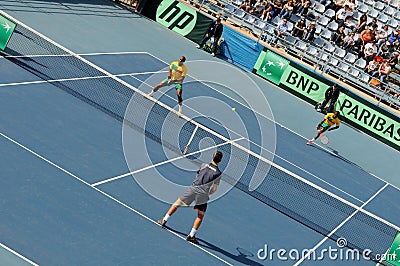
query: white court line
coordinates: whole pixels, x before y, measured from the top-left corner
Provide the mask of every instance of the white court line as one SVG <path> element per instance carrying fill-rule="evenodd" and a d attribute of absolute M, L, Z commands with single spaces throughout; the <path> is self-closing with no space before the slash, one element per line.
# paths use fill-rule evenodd
<path fill-rule="evenodd" d="M 187 154 L 182 155 L 162 162 L 156 164 L 150 165 L 146 167 L 130 172 L 114 177 L 97 182 L 98 183 L 91 184 L 91 186 L 95 187 L 102 184 L 117 180 L 131 175 L 136 174 L 149 169 L 155 168 L 162 165 L 181 159 L 185 158 L 192 155 L 219 147 L 224 145 L 242 140 L 243 138 L 240 138 L 226 142 L 200 150 Z"/>
<path fill-rule="evenodd" d="M 272 155 L 276 157 L 295 167 L 305 173 L 324 183 L 338 191 L 352 198 L 361 203 L 365 203 L 362 200 L 336 186 L 308 171 L 288 160 L 276 154 Z M 218 123 L 230 132 L 242 137 L 242 139 L 245 139 L 250 143 L 255 145 L 264 151 L 268 152 L 268 153 L 272 154 L 271 152 L 258 144 L 244 137 L 240 134 L 234 131 L 229 128 L 227 128 L 222 124 L 217 121 L 216 123 Z M 209 117 L 196 110 L 190 107 L 191 106 L 184 105 L 185 107 L 198 114 L 204 117 L 208 118 Z M 134 76 L 130 76 L 133 78 L 141 82 L 146 85 L 150 88 L 154 87 L 153 86 L 144 81 L 143 81 L 138 78 Z M 174 100 L 174 98 L 168 95 L 166 91 L 161 91 L 159 90 L 158 92 L 166 97 L 171 99 Z M 197 80 L 193 80 L 186 83 L 194 82 L 198 82 Z M 255 110 L 250 110 L 253 111 Z"/>
<path fill-rule="evenodd" d="M 8 247 L 2 243 L 0 243 L 0 247 L 1 247 L 12 253 L 18 257 L 31 264 L 31 265 L 38 266 L 40 265 L 36 263 L 23 256 L 15 251 Z"/>
<path fill-rule="evenodd" d="M 334 229 L 327 235 L 318 243 L 310 250 L 308 250 L 307 254 L 303 255 L 303 257 L 292 266 L 297 266 L 300 264 L 313 253 L 314 253 L 317 248 L 318 248 L 328 239 L 337 231 L 347 222 L 360 211 L 371 201 L 382 191 L 390 184 L 387 183 L 372 196 L 361 206 L 358 208 L 349 216 L 344 220 Z"/>
<path fill-rule="evenodd" d="M 0 84 L 0 87 L 12 86 L 25 85 L 37 84 L 46 83 L 53 83 L 57 82 L 74 81 L 83 80 L 96 79 L 105 78 L 109 78 L 111 77 L 105 75 L 102 75 L 98 76 L 87 76 L 76 78 L 65 78 L 61 79 L 45 80 L 32 81 L 24 82 L 6 83 Z M 113 76 L 120 77 L 136 75 L 152 74 L 161 73 L 166 73 L 169 71 L 151 71 L 147 72 L 127 73 L 117 74 Z"/>
<path fill-rule="evenodd" d="M 124 203 L 108 194 L 101 190 L 91 185 L 82 179 L 72 173 L 46 158 L 30 149 L 15 140 L 0 132 L 1 136 L 13 143 L 32 154 L 65 173 L 76 179 L 86 185 L 92 188 L 103 195 L 121 205 L 145 219 L 160 227 L 157 222 L 133 208 Z M 228 265 L 234 265 L 230 263 L 219 257 L 213 253 L 198 245 L 188 242 L 190 244 L 215 258 L 224 263 Z M 174 235 L 187 242 L 185 237 L 182 236 L 177 233 L 172 231 L 167 228 L 164 228 L 169 232 Z"/>

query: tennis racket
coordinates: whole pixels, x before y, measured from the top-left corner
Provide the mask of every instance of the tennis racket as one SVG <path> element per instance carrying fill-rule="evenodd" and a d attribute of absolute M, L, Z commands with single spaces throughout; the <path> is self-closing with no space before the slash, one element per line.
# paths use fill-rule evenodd
<path fill-rule="evenodd" d="M 320 136 L 320 140 L 323 145 L 328 145 L 329 143 L 329 139 L 326 134 L 321 134 Z"/>

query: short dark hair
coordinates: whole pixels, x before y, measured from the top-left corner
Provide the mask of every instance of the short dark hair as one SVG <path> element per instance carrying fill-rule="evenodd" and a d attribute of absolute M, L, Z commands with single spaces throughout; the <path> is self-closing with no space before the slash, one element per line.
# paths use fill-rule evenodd
<path fill-rule="evenodd" d="M 213 155 L 213 162 L 217 163 L 221 162 L 223 155 L 221 151 L 216 151 Z"/>
<path fill-rule="evenodd" d="M 216 19 L 217 22 L 221 22 L 221 19 L 219 18 Z"/>
<path fill-rule="evenodd" d="M 181 56 L 182 60 L 182 62 L 185 62 L 186 61 L 186 57 L 185 56 Z"/>

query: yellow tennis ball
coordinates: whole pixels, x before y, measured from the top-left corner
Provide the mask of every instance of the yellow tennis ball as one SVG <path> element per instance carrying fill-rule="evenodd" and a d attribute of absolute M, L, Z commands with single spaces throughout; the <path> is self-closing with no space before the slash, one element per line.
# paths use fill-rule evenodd
<path fill-rule="evenodd" d="M 232 111 L 236 111 L 236 107 L 235 109 L 233 106 Z"/>

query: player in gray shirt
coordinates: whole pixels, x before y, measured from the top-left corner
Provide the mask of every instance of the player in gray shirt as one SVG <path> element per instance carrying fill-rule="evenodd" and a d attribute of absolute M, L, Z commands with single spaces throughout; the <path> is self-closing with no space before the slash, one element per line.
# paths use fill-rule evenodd
<path fill-rule="evenodd" d="M 195 205 L 194 207 L 198 212 L 197 218 L 195 219 L 193 227 L 191 231 L 187 237 L 187 241 L 198 244 L 198 242 L 195 235 L 202 222 L 205 212 L 207 208 L 207 203 L 209 199 L 209 195 L 215 193 L 218 187 L 220 180 L 221 172 L 218 167 L 218 165 L 222 159 L 222 152 L 218 151 L 213 154 L 213 158 L 212 162 L 207 164 L 203 163 L 200 168 L 196 173 L 196 177 L 191 186 L 178 198 L 165 215 L 162 219 L 158 220 L 158 224 L 164 226 L 167 222 L 170 216 L 172 216 L 175 212 L 181 205 L 188 206 L 195 200 Z"/>

